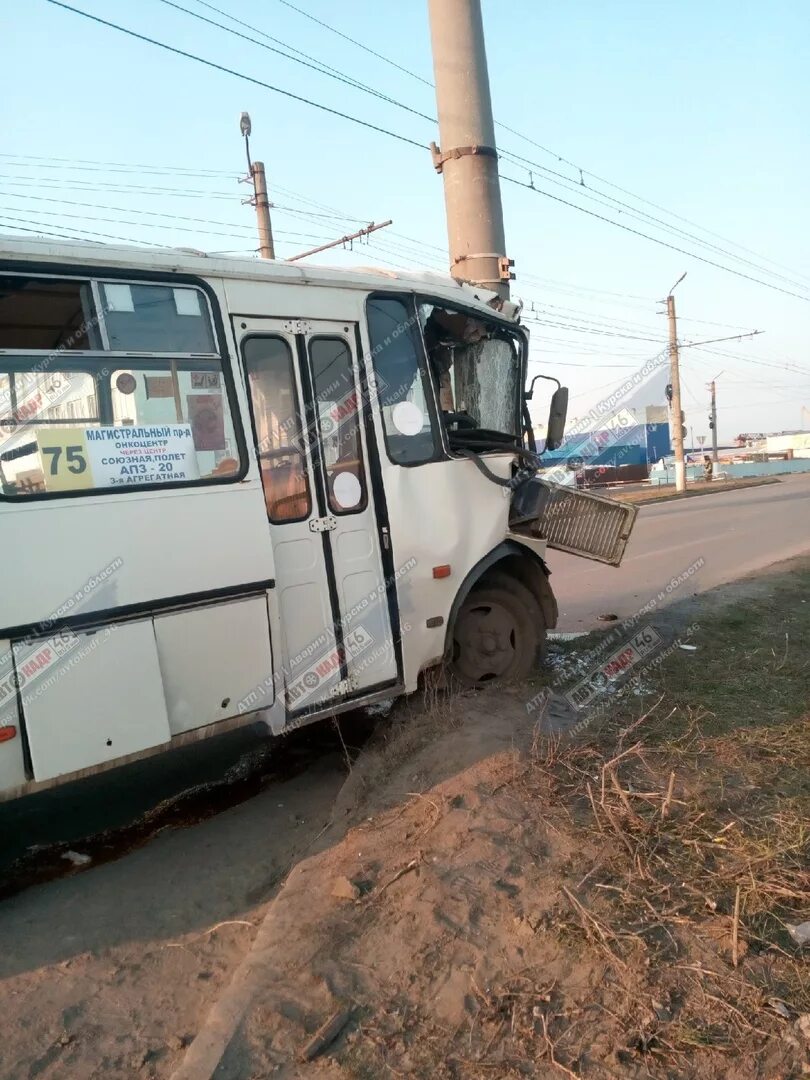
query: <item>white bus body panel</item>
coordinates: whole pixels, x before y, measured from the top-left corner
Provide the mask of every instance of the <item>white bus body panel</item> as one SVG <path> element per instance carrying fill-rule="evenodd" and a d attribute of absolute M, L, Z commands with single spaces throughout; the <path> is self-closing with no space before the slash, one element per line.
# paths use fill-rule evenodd
<path fill-rule="evenodd" d="M 274 567 L 259 478 L 229 486 L 71 498 L 56 502 L 4 503 L 0 515 L 0 550 L 25 558 L 26 573 L 25 587 L 5 591 L 3 601 L 3 625 L 15 626 L 71 616 L 272 579 Z M 103 583 L 84 592 L 86 584 L 119 559 L 120 565 Z M 75 593 L 83 594 L 80 602 L 75 602 Z M 13 573 L 13 555 L 7 570 Z"/>
<path fill-rule="evenodd" d="M 387 492 L 393 551 L 397 568 L 414 561 L 414 568 L 400 577 L 398 586 L 406 692 L 415 691 L 420 672 L 443 656 L 450 613 L 456 594 L 470 570 L 505 538 L 508 520 L 509 500 L 503 496 L 505 490 L 484 477 L 470 460 L 458 460 L 450 462 L 442 461 L 409 468 L 389 464 L 382 467 Z M 511 470 L 511 454 L 500 457 L 487 455 L 487 467 L 507 479 Z M 450 577 L 433 579 L 433 566 L 451 565 Z M 441 625 L 430 628 L 425 623 L 431 618 L 442 617 Z"/>
<path fill-rule="evenodd" d="M 160 745 L 252 710 L 261 710 L 275 733 L 289 725 L 282 689 L 288 676 L 283 660 L 304 648 L 328 625 L 332 614 L 321 573 L 323 539 L 304 523 L 276 526 L 270 525 L 255 451 L 238 340 L 249 329 L 266 331 L 271 320 L 290 323 L 283 330 L 292 339 L 309 320 L 314 334 L 328 321 L 341 324 L 356 364 L 371 368 L 366 318 L 366 298 L 377 290 L 424 293 L 483 309 L 491 294 L 432 276 L 332 271 L 314 267 L 196 257 L 177 252 L 148 252 L 56 243 L 29 249 L 22 242 L 5 244 L 7 256 L 54 264 L 129 269 L 199 275 L 219 300 L 238 410 L 249 462 L 244 480 L 220 485 L 0 503 L 0 546 L 13 576 L 16 563 L 25 581 L 4 593 L 2 626 L 12 628 L 91 613 L 105 613 L 97 635 L 104 634 L 130 604 L 139 609 L 39 697 L 34 682 L 25 708 L 34 784 Z M 384 544 L 375 518 L 368 427 L 360 425 L 369 496 L 364 514 L 341 516 L 330 536 L 341 612 L 361 608 L 356 620 L 364 625 L 363 598 L 381 585 L 384 559 L 393 559 L 400 627 L 390 627 L 389 617 L 370 631 L 391 645 L 364 673 L 355 691 L 358 701 L 379 699 L 381 683 L 393 694 L 416 689 L 419 672 L 443 656 L 452 604 L 469 571 L 503 541 L 508 532 L 509 492 L 486 479 L 469 460 L 445 460 L 409 467 L 389 462 L 378 408 L 372 419 L 390 530 Z M 0 793 L 24 786 L 23 739 L 0 743 Z M 503 478 L 510 476 L 512 455 L 486 455 L 487 466 Z M 87 583 L 115 561 L 117 567 L 101 584 L 86 591 Z M 450 564 L 450 577 L 433 578 L 433 566 Z M 237 594 L 214 599 L 199 595 L 220 590 Z M 397 673 L 395 642 L 402 650 L 403 670 Z M 356 356 L 356 326 L 364 355 Z M 6 709 L 19 723 L 15 703 Z"/>
<path fill-rule="evenodd" d="M 54 686 L 47 686 L 48 672 L 22 692 L 23 708 L 35 779 L 43 780 L 115 759 L 169 741 L 170 734 L 152 620 L 142 620 L 77 636 L 78 642 L 73 651 L 78 662 L 54 665 L 58 672 Z M 30 650 L 24 646 L 15 646 L 15 655 L 22 662 Z"/>
<path fill-rule="evenodd" d="M 174 735 L 210 724 L 234 714 L 240 703 L 258 687 L 263 687 L 262 705 L 270 706 L 274 699 L 273 664 L 270 643 L 267 602 L 263 596 L 188 610 L 154 618 L 154 626 L 170 731 Z"/>

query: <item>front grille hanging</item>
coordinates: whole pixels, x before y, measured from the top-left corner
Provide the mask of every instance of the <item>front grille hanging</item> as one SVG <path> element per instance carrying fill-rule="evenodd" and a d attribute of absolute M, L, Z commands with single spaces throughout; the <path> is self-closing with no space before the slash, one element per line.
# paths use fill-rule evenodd
<path fill-rule="evenodd" d="M 533 535 L 545 539 L 549 547 L 616 566 L 620 564 L 638 512 L 638 507 L 589 492 L 580 492 L 537 477 L 532 482 L 534 498 L 531 515 L 523 518 L 523 525 L 529 525 Z"/>

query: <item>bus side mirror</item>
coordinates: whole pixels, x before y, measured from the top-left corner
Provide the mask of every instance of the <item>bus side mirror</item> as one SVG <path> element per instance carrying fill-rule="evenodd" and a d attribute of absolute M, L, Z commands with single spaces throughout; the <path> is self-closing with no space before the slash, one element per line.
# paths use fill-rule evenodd
<path fill-rule="evenodd" d="M 568 400 L 568 388 L 559 386 L 552 396 L 546 434 L 545 449 L 550 451 L 558 448 L 561 444 L 564 437 L 567 414 Z"/>

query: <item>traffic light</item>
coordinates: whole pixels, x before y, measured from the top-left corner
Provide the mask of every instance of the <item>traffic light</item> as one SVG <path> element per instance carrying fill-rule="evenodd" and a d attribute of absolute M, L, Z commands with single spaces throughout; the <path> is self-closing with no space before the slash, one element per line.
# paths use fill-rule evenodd
<path fill-rule="evenodd" d="M 673 389 L 671 384 L 667 384 L 665 389 L 665 393 L 667 401 L 671 403 L 673 393 Z"/>
<path fill-rule="evenodd" d="M 709 414 L 709 426 L 710 430 L 714 430 L 714 422 L 713 415 Z"/>

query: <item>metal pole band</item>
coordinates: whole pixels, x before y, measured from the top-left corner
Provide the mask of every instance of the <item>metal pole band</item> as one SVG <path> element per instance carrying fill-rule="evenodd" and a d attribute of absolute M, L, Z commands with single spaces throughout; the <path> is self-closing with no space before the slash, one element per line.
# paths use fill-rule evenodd
<path fill-rule="evenodd" d="M 484 145 L 474 145 L 457 147 L 443 153 L 435 142 L 431 142 L 430 148 L 434 166 L 437 172 L 442 172 L 444 162 L 448 160 L 455 160 L 466 156 L 479 155 L 498 159 L 498 154 L 495 147 Z"/>

